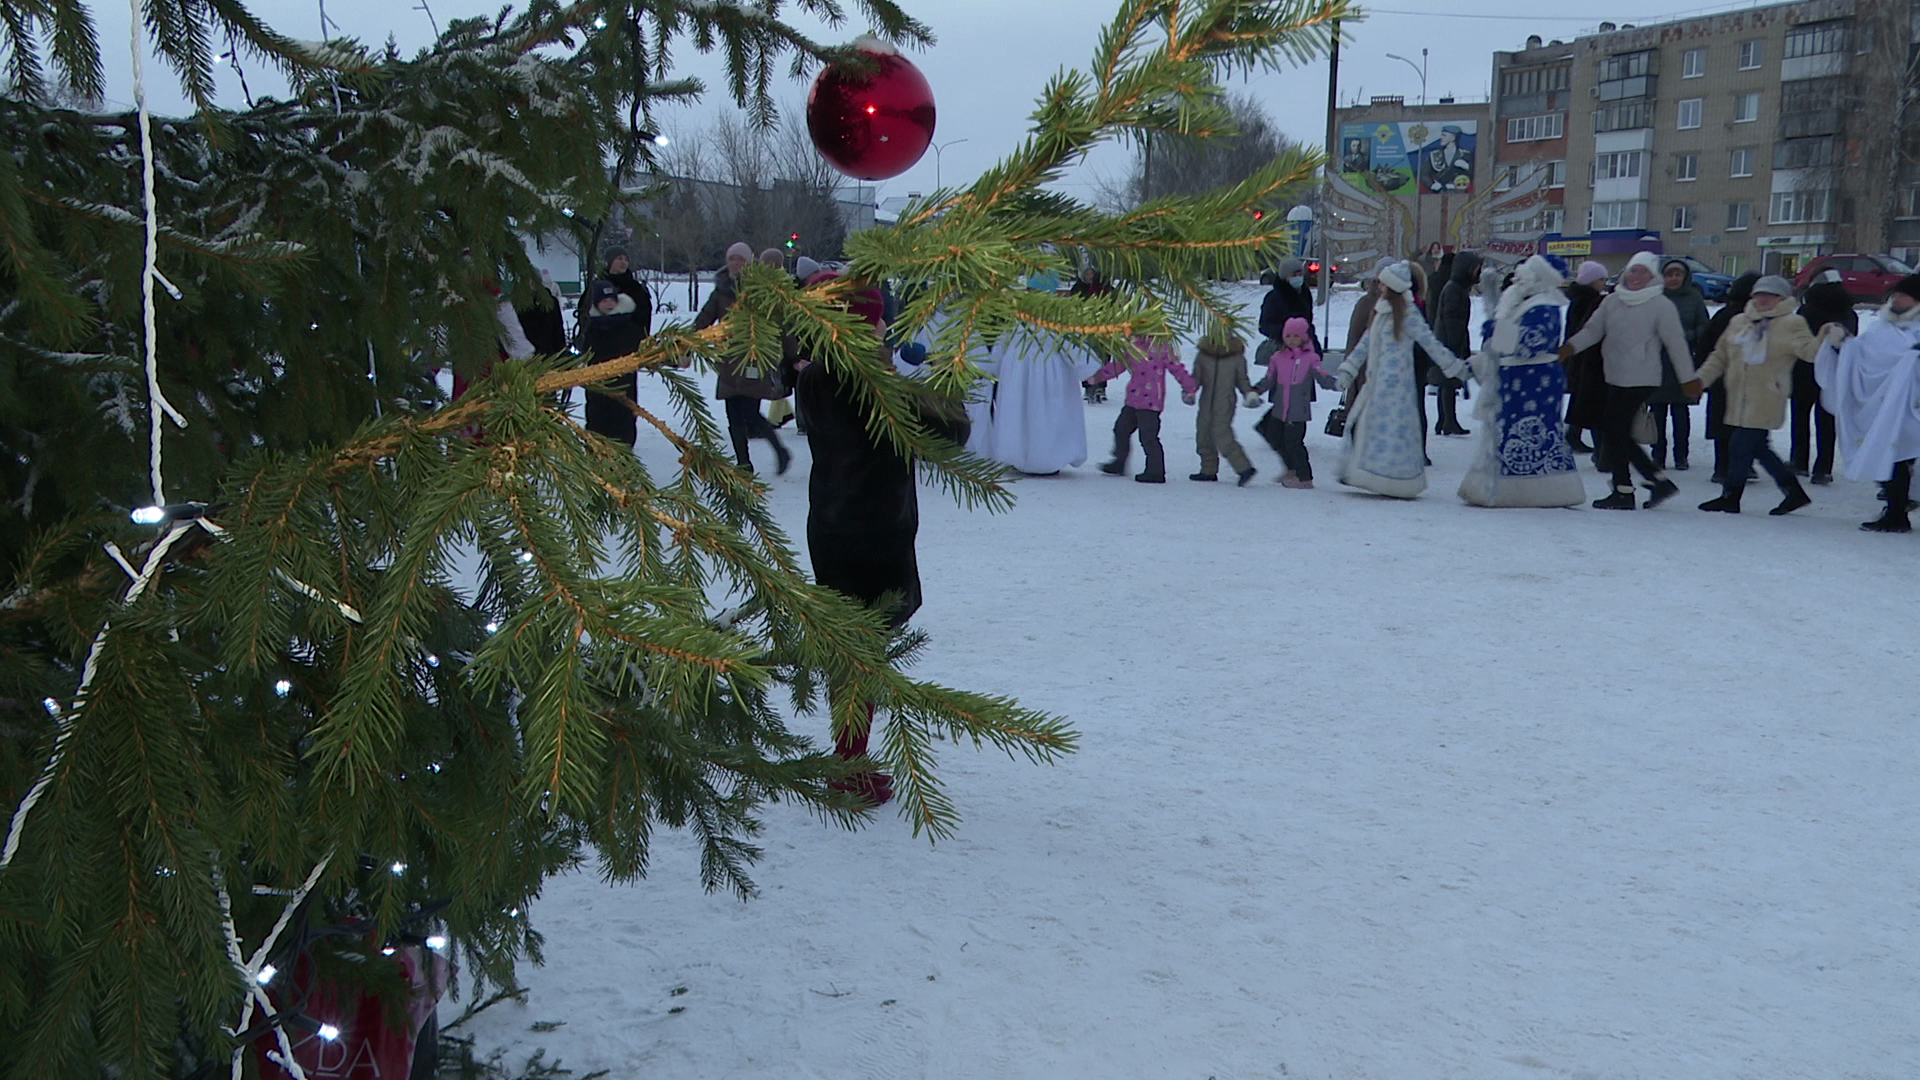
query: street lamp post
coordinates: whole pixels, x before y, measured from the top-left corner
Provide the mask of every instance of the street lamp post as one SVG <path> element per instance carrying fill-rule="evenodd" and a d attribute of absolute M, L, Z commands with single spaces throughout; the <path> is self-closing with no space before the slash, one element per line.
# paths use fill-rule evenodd
<path fill-rule="evenodd" d="M 1416 160 L 1414 174 L 1416 205 L 1416 226 L 1415 245 L 1416 251 L 1424 252 L 1426 245 L 1424 237 L 1424 185 L 1419 175 L 1419 164 Z M 1422 48 L 1422 61 L 1416 66 L 1410 59 L 1396 54 L 1385 54 L 1389 58 L 1399 60 L 1414 68 L 1420 79 L 1421 90 L 1419 102 L 1422 107 L 1426 106 L 1428 48 Z"/>
<path fill-rule="evenodd" d="M 936 189 L 942 189 L 941 176 L 941 155 L 945 148 L 968 141 L 965 137 L 942 144 L 935 144 L 933 148 L 936 154 Z"/>

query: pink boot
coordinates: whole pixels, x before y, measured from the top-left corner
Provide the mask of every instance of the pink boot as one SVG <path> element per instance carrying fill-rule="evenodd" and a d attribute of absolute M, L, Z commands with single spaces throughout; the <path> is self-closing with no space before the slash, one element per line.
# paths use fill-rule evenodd
<path fill-rule="evenodd" d="M 876 770 L 870 770 L 828 782 L 832 790 L 860 794 L 875 806 L 881 805 L 891 800 L 893 793 L 891 775 Z M 860 733 L 847 732 L 835 735 L 835 751 L 843 759 L 852 760 L 866 756 L 875 711 L 873 703 L 867 703 L 868 723 Z"/>
<path fill-rule="evenodd" d="M 1302 480 L 1295 473 L 1289 472 L 1282 477 L 1282 485 L 1293 489 L 1313 489 L 1313 484 L 1311 480 Z"/>

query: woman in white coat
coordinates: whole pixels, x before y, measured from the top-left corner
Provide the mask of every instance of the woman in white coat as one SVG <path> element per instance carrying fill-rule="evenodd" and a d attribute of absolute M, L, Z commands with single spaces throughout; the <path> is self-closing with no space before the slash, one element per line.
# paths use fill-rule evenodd
<path fill-rule="evenodd" d="M 1458 491 L 1462 499 L 1476 506 L 1572 507 L 1586 500 L 1573 451 L 1561 431 L 1561 406 L 1568 383 L 1557 353 L 1564 336 L 1567 301 L 1562 270 L 1542 255 L 1533 255 L 1518 267 L 1513 282 L 1499 297 L 1486 350 L 1474 358 L 1476 377 L 1482 388 L 1476 411 L 1482 423 L 1480 448 Z"/>
<path fill-rule="evenodd" d="M 1369 327 L 1338 371 L 1338 384 L 1350 401 L 1339 480 L 1344 484 L 1391 497 L 1409 499 L 1417 497 L 1426 487 L 1421 421 L 1414 381 L 1413 347 L 1418 344 L 1449 378 L 1460 378 L 1469 371 L 1466 363 L 1443 346 L 1408 298 L 1413 273 L 1404 262 L 1380 270 L 1376 283 L 1378 301 Z"/>

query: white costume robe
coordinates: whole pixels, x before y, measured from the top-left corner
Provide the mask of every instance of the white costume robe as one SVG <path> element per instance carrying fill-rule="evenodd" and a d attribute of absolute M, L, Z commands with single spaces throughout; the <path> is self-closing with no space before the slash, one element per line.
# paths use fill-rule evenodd
<path fill-rule="evenodd" d="M 1339 383 L 1344 390 L 1364 371 L 1366 379 L 1349 410 L 1344 440 L 1345 452 L 1337 475 L 1341 483 L 1396 498 L 1413 499 L 1424 491 L 1426 483 L 1417 392 L 1413 371 L 1413 347 L 1417 342 L 1451 379 L 1465 376 L 1468 366 L 1442 345 L 1411 301 L 1407 302 L 1402 337 L 1394 336 L 1392 311 L 1387 303 L 1378 304 L 1370 327 L 1339 370 Z"/>
<path fill-rule="evenodd" d="M 1088 456 L 1082 381 L 1099 371 L 1100 361 L 1087 354 L 1058 352 L 1022 338 L 996 344 L 992 356 L 979 366 L 995 377 L 989 402 L 970 405 L 969 412 L 975 424 L 966 449 L 1028 474 L 1043 475 L 1084 464 Z"/>
<path fill-rule="evenodd" d="M 1838 349 L 1825 342 L 1815 360 L 1815 375 L 1821 390 L 1821 405 L 1836 418 L 1837 444 L 1847 477 L 1857 480 L 1887 481 L 1896 462 L 1920 457 L 1920 351 L 1920 308 L 1912 309 L 1904 319 L 1883 308 L 1880 318 Z"/>

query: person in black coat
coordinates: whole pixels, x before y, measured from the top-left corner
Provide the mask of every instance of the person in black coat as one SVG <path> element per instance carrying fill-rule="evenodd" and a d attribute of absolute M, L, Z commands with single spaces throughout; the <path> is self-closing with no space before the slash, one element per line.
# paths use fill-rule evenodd
<path fill-rule="evenodd" d="M 1710 356 L 1735 316 L 1743 312 L 1752 296 L 1753 288 L 1763 276 L 1757 271 L 1750 271 L 1733 280 L 1729 288 L 1724 306 L 1712 316 L 1701 340 L 1698 355 Z M 1728 452 L 1728 441 L 1731 433 L 1724 421 L 1727 404 L 1725 380 L 1716 380 L 1715 384 L 1707 388 L 1707 436 L 1715 444 L 1715 465 L 1711 483 L 1724 485 Z"/>
<path fill-rule="evenodd" d="M 1470 357 L 1475 351 L 1472 340 L 1472 294 L 1479 282 L 1482 259 L 1476 252 L 1466 251 L 1454 255 L 1450 274 L 1440 292 L 1433 324 L 1436 338 L 1458 357 Z M 1457 406 L 1461 380 L 1445 379 L 1439 385 L 1439 417 L 1435 427 L 1435 434 L 1464 436 L 1470 433 L 1458 421 Z"/>
<path fill-rule="evenodd" d="M 1567 362 L 1570 396 L 1566 412 L 1569 445 L 1579 453 L 1597 452 L 1606 394 L 1600 346 L 1595 346 L 1576 355 Z M 1604 298 L 1605 266 L 1590 261 L 1582 264 L 1575 278 L 1564 288 L 1569 300 L 1566 318 L 1566 336 L 1570 337 L 1584 327 Z M 1589 446 L 1579 438 L 1579 431 L 1593 432 L 1594 444 Z"/>
<path fill-rule="evenodd" d="M 525 336 L 538 355 L 551 356 L 565 353 L 569 347 L 561 310 L 561 297 L 549 271 L 540 271 L 542 285 L 534 304 L 516 309 L 515 314 Z"/>
<path fill-rule="evenodd" d="M 579 339 L 585 362 L 590 364 L 635 353 L 647 336 L 635 313 L 621 310 L 621 294 L 611 282 L 597 280 L 586 293 L 593 306 Z M 631 372 L 598 385 L 587 387 L 585 409 L 587 430 L 632 447 L 637 441 L 637 418 L 628 405 L 637 395 L 637 373 Z"/>
<path fill-rule="evenodd" d="M 1289 257 L 1279 263 L 1273 275 L 1271 289 L 1263 301 L 1259 321 L 1259 330 L 1263 336 L 1276 342 L 1281 340 L 1287 319 L 1298 317 L 1306 320 L 1316 351 L 1324 354 L 1325 350 L 1314 322 L 1314 300 L 1305 279 L 1305 265 L 1300 259 Z"/>
<path fill-rule="evenodd" d="M 808 546 L 816 582 L 870 607 L 885 604 L 888 626 L 902 627 L 922 604 L 922 590 L 915 547 L 919 519 L 913 462 L 870 432 L 857 396 L 823 363 L 810 363 L 796 373 L 789 362 L 786 374 L 796 388 L 797 405 L 808 417 L 812 464 L 809 482 Z M 964 446 L 970 426 L 962 409 L 927 405 L 920 410 L 919 420 L 938 437 Z M 892 798 L 891 776 L 872 770 L 834 783 L 838 789 L 858 792 L 877 805 Z M 867 756 L 869 730 L 836 734 L 836 753 L 849 760 Z M 868 703 L 868 724 L 872 724 L 873 706 Z"/>
<path fill-rule="evenodd" d="M 1808 475 L 1810 442 L 1814 444 L 1811 465 L 1811 482 L 1820 485 L 1831 484 L 1837 432 L 1833 416 L 1820 406 L 1820 391 L 1814 375 L 1814 363 L 1798 360 L 1794 365 L 1790 414 L 1791 420 L 1790 464 L 1796 475 Z M 1857 335 L 1859 326 L 1851 295 L 1847 291 L 1838 272 L 1829 270 L 1822 273 L 1805 291 L 1799 313 L 1817 337 L 1828 324 L 1839 323 L 1850 335 Z"/>

